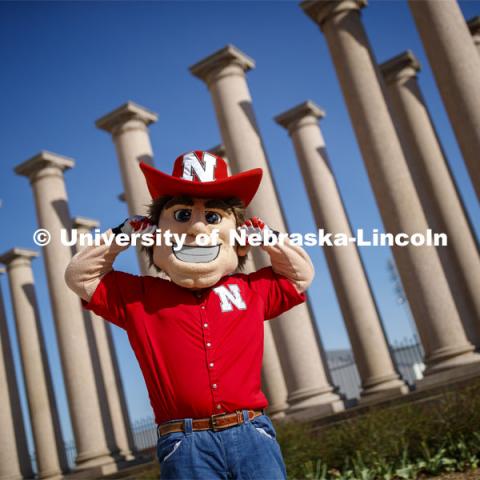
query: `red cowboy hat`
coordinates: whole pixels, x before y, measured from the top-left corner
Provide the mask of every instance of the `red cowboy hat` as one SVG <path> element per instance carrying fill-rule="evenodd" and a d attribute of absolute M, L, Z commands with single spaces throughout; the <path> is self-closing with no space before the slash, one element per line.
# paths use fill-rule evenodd
<path fill-rule="evenodd" d="M 140 167 L 145 177 L 150 194 L 154 199 L 163 196 L 178 196 L 185 195 L 193 197 L 210 198 L 222 198 L 237 197 L 247 206 L 254 196 L 260 184 L 262 176 L 262 169 L 258 168 L 249 170 L 229 177 L 225 160 L 209 152 L 203 151 L 192 151 L 178 157 L 175 161 L 172 176 L 162 172 L 145 163 L 141 162 Z"/>

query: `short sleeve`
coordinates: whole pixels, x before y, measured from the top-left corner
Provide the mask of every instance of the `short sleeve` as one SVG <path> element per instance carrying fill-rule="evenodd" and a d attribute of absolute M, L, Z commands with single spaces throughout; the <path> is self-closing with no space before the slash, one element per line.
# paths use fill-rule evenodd
<path fill-rule="evenodd" d="M 305 293 L 299 293 L 294 286 L 286 277 L 276 274 L 271 267 L 266 267 L 248 275 L 248 279 L 250 286 L 261 298 L 264 304 L 264 311 L 265 319 L 268 320 L 276 317 L 287 311 L 297 305 L 304 302 L 306 298 Z"/>
<path fill-rule="evenodd" d="M 106 320 L 122 328 L 126 329 L 126 305 L 131 302 L 141 297 L 143 289 L 141 277 L 123 272 L 109 271 L 101 280 L 89 302 L 82 300 L 82 304 L 85 309 L 92 311 Z"/>

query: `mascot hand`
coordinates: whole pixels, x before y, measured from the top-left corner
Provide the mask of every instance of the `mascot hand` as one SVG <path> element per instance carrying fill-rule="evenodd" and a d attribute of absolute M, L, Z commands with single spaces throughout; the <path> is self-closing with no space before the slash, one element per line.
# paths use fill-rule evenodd
<path fill-rule="evenodd" d="M 247 242 L 251 234 L 252 235 L 255 234 L 256 238 L 260 238 L 262 239 L 269 235 L 278 236 L 278 231 L 273 230 L 264 223 L 259 217 L 253 217 L 245 221 L 243 225 L 239 227 L 239 230 L 243 230 L 246 232 Z"/>
<path fill-rule="evenodd" d="M 142 235 L 149 233 L 154 233 L 156 229 L 155 225 L 151 223 L 147 217 L 135 215 L 128 218 L 120 225 L 112 229 L 112 232 L 115 234 L 123 233 L 131 236 L 133 233 Z"/>

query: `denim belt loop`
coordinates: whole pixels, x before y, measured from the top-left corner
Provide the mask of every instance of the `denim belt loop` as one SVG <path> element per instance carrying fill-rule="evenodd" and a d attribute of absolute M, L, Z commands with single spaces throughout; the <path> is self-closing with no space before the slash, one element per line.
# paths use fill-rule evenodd
<path fill-rule="evenodd" d="M 248 411 L 248 410 L 245 409 L 243 410 L 242 411 L 244 423 L 246 423 L 250 422 Z"/>
<path fill-rule="evenodd" d="M 188 436 L 192 435 L 192 418 L 185 418 L 184 421 L 184 433 Z"/>

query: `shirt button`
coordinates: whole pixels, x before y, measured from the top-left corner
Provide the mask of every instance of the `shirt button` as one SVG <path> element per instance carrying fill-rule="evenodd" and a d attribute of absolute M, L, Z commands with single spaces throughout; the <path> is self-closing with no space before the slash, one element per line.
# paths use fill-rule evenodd
<path fill-rule="evenodd" d="M 217 384 L 212 384 L 212 388 L 215 389 L 217 388 Z"/>
<path fill-rule="evenodd" d="M 206 328 L 208 327 L 208 323 L 204 323 L 203 325 L 205 329 Z"/>
<path fill-rule="evenodd" d="M 203 305 L 202 304 L 201 309 L 205 309 L 205 306 Z"/>
<path fill-rule="evenodd" d="M 221 405 L 219 404 L 217 404 L 216 407 L 217 410 L 220 410 L 221 409 Z"/>
<path fill-rule="evenodd" d="M 207 342 L 206 345 L 207 347 L 211 347 L 211 343 L 209 342 Z"/>
<path fill-rule="evenodd" d="M 212 368 L 214 367 L 214 363 L 212 361 L 210 364 L 209 362 L 209 367 Z"/>

